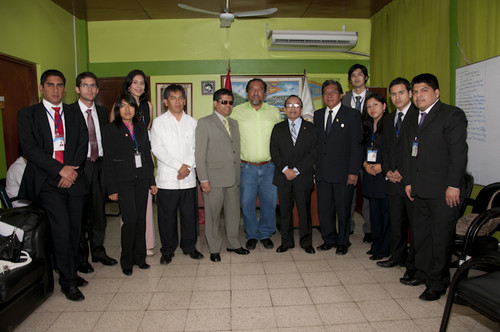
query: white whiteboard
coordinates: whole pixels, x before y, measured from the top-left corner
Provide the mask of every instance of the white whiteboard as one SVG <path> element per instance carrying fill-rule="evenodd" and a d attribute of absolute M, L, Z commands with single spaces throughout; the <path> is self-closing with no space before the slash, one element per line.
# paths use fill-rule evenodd
<path fill-rule="evenodd" d="M 467 142 L 469 147 L 467 171 L 473 175 L 476 184 L 485 185 L 500 181 L 500 55 L 493 58 L 470 65 L 456 69 L 456 106 L 461 108 L 465 112 L 468 122 Z"/>

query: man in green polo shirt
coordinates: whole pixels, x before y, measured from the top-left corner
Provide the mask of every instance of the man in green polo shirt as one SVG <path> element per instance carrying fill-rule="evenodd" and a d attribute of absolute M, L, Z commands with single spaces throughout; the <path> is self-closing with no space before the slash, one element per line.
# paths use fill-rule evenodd
<path fill-rule="evenodd" d="M 273 106 L 264 103 L 268 86 L 262 79 L 254 78 L 247 83 L 246 90 L 249 101 L 234 108 L 231 117 L 238 121 L 241 140 L 241 170 L 240 193 L 241 205 L 243 213 L 244 225 L 247 240 L 246 247 L 250 250 L 254 250 L 259 239 L 266 249 L 272 249 L 274 245 L 270 238 L 276 229 L 276 217 L 277 187 L 272 184 L 274 173 L 274 165 L 271 160 L 270 151 L 270 137 L 274 125 L 282 121 L 279 110 Z M 260 202 L 260 219 L 257 219 L 256 206 L 257 195 Z"/>

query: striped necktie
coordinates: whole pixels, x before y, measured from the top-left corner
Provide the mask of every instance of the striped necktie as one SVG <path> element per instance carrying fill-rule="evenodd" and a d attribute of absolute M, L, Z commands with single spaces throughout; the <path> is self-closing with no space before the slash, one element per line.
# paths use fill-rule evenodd
<path fill-rule="evenodd" d="M 295 124 L 293 121 L 291 124 L 291 136 L 293 144 L 294 146 L 296 143 L 297 137 L 297 133 L 295 128 Z"/>

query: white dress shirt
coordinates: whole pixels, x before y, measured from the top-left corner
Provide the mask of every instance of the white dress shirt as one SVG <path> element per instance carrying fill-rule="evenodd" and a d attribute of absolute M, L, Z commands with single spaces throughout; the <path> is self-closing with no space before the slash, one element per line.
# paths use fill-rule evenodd
<path fill-rule="evenodd" d="M 157 159 L 157 167 L 156 184 L 159 189 L 187 189 L 196 187 L 195 162 L 195 132 L 197 121 L 183 112 L 180 121 L 179 121 L 168 111 L 154 119 L 151 131 L 151 143 L 152 151 Z M 188 165 L 191 172 L 187 177 L 181 180 L 177 180 L 178 171 L 184 163 Z"/>
<path fill-rule="evenodd" d="M 47 101 L 48 100 L 43 99 L 42 102 L 46 110 L 46 114 L 50 127 L 53 140 L 55 136 L 55 111 L 52 107 L 60 107 L 59 113 L 62 118 L 61 120 L 63 124 L 64 132 L 64 143 L 65 141 L 66 134 L 65 119 L 63 109 L 63 102 L 58 105 L 54 105 Z M 52 158 L 56 159 L 55 158 L 55 150 L 52 155 Z"/>
<path fill-rule="evenodd" d="M 89 108 L 93 111 L 91 113 L 93 120 L 95 128 L 96 136 L 98 147 L 98 153 L 99 157 L 103 157 L 103 152 L 101 130 L 98 116 L 96 107 L 94 102 L 91 108 Z M 88 117 L 87 110 L 89 109 L 79 98 L 78 103 L 81 111 L 85 120 L 88 129 L 88 125 L 87 118 Z M 90 158 L 91 151 L 90 150 L 90 139 L 89 137 L 89 141 L 87 158 Z"/>
<path fill-rule="evenodd" d="M 341 103 L 340 103 L 337 105 L 332 109 L 331 110 L 333 111 L 332 114 L 332 124 L 341 106 Z M 325 109 L 324 126 L 324 130 L 326 130 L 326 128 L 329 112 L 330 111 L 329 107 L 327 106 Z"/>

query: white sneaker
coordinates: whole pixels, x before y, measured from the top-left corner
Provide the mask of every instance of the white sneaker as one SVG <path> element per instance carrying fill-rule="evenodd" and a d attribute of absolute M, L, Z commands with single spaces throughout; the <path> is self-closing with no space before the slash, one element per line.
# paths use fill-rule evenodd
<path fill-rule="evenodd" d="M 147 250 L 146 254 L 148 255 L 146 256 L 154 256 L 155 254 L 155 253 L 154 249 L 149 249 L 151 250 Z"/>

